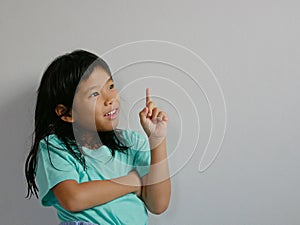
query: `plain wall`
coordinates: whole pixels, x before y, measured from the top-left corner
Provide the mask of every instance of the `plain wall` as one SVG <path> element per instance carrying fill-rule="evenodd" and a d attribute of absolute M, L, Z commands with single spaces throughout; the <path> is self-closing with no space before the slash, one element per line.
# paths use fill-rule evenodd
<path fill-rule="evenodd" d="M 148 85 L 159 105 L 169 113 L 168 148 L 172 181 L 172 197 L 169 209 L 160 216 L 150 215 L 149 225 L 300 225 L 300 191 L 299 187 L 300 155 L 299 147 L 300 113 L 299 77 L 300 1 L 253 0 L 243 1 L 234 0 L 222 1 L 79 1 L 24 1 L 0 0 L 0 60 L 1 64 L 0 101 L 0 136 L 1 146 L 0 169 L 0 225 L 54 225 L 59 223 L 53 208 L 41 207 L 38 199 L 25 200 L 26 188 L 24 173 L 24 162 L 30 147 L 36 91 L 43 72 L 49 63 L 58 55 L 80 48 L 92 51 L 106 59 L 115 74 L 115 79 L 123 98 L 124 111 L 121 126 L 139 130 L 137 112 L 143 106 L 144 88 Z M 201 158 L 204 166 L 213 161 L 207 169 L 199 168 Z M 121 45 L 117 50 L 109 51 Z"/>

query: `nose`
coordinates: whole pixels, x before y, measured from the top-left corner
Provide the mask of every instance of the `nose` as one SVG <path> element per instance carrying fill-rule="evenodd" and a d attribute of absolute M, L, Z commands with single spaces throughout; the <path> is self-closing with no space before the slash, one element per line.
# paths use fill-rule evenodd
<path fill-rule="evenodd" d="M 116 90 L 112 90 L 108 89 L 110 90 L 103 90 L 102 94 L 104 98 L 104 105 L 106 106 L 113 105 L 118 98 L 118 94 Z"/>
<path fill-rule="evenodd" d="M 115 100 L 115 96 L 113 95 L 109 95 L 107 96 L 106 97 L 106 98 L 104 102 L 104 105 L 107 106 L 112 105 L 113 104 Z"/>
<path fill-rule="evenodd" d="M 106 107 L 107 106 L 112 105 L 114 101 L 114 98 L 110 98 L 106 99 L 104 103 Z"/>

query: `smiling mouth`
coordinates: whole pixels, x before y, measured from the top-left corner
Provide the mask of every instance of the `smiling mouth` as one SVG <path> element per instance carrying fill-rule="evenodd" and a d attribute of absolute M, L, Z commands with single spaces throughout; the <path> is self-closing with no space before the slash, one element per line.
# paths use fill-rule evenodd
<path fill-rule="evenodd" d="M 111 119 L 113 119 L 117 117 L 118 113 L 118 108 L 116 108 L 111 111 L 105 114 L 104 117 Z"/>

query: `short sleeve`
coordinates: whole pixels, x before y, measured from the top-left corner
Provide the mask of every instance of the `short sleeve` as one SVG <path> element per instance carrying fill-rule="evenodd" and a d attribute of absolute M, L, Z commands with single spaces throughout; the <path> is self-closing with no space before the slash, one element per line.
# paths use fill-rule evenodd
<path fill-rule="evenodd" d="M 142 177 L 149 173 L 151 158 L 150 146 L 149 145 L 148 138 L 144 135 L 139 134 L 141 133 L 135 132 L 134 132 L 132 136 L 133 146 L 134 150 L 136 150 L 134 158 L 133 165 L 140 177 Z"/>
<path fill-rule="evenodd" d="M 48 138 L 48 146 L 45 140 L 40 141 L 39 146 L 37 158 L 36 179 L 37 185 L 39 189 L 39 193 L 42 205 L 46 206 L 50 206 L 56 203 L 57 201 L 54 195 L 51 190 L 54 186 L 61 182 L 65 180 L 75 180 L 79 183 L 79 175 L 76 168 L 78 163 L 74 157 L 58 142 L 58 138 L 53 138 L 53 135 L 52 138 Z"/>

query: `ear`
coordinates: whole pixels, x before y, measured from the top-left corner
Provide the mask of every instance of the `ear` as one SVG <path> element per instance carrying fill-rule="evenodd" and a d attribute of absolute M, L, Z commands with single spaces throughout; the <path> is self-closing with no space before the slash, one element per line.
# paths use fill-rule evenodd
<path fill-rule="evenodd" d="M 55 109 L 55 111 L 58 116 L 62 115 L 67 111 L 67 107 L 66 107 L 62 104 L 58 104 Z M 74 121 L 74 120 L 72 116 L 72 112 L 71 111 L 73 110 L 70 110 L 70 112 L 68 114 L 61 117 L 60 117 L 63 121 L 71 123 L 75 122 Z"/>

